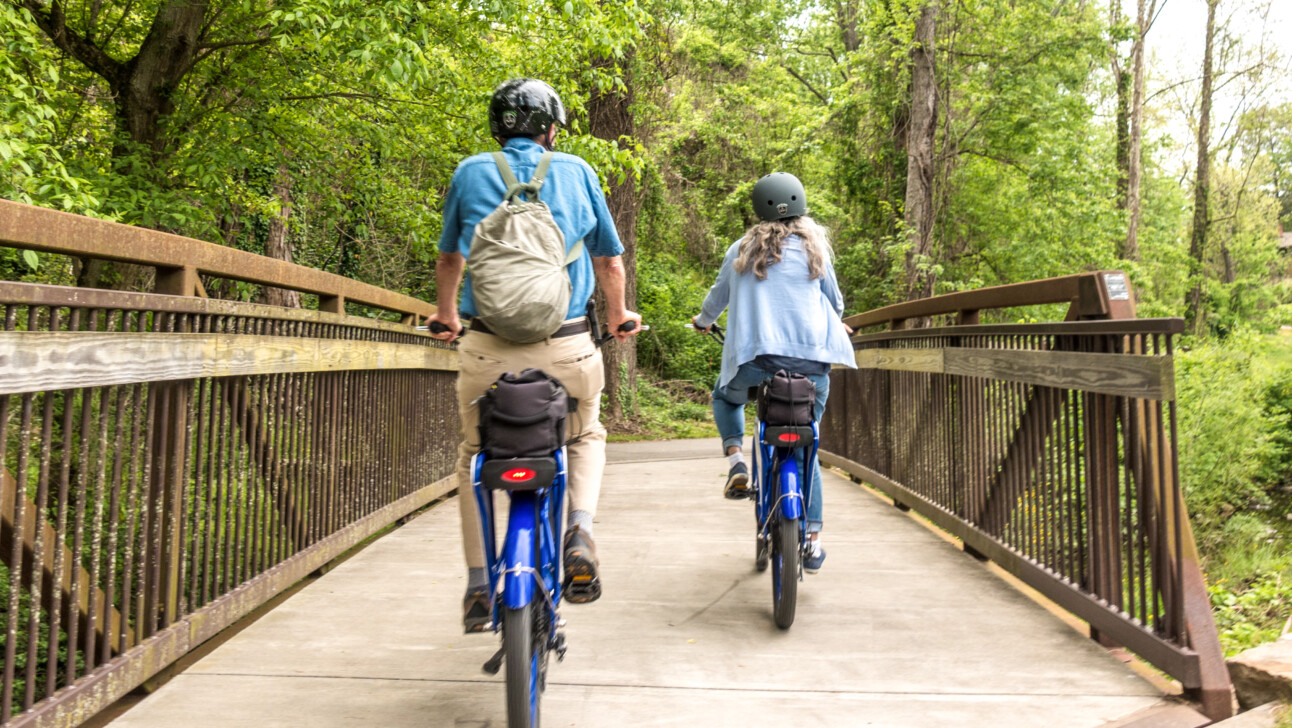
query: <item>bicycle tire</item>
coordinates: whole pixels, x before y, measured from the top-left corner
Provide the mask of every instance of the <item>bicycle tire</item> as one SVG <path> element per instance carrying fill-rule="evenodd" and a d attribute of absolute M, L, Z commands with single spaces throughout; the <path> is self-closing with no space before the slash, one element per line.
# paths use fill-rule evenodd
<path fill-rule="evenodd" d="M 541 618 L 541 611 L 534 601 L 518 609 L 503 608 L 503 639 L 507 704 L 507 728 L 537 728 L 539 724 L 539 706 L 542 689 L 542 635 L 538 633 L 537 620 Z"/>
<path fill-rule="evenodd" d="M 787 519 L 781 516 L 776 525 L 772 547 L 774 619 L 779 628 L 788 629 L 793 623 L 795 617 L 798 579 L 801 559 L 800 540 L 800 522 L 796 519 Z"/>

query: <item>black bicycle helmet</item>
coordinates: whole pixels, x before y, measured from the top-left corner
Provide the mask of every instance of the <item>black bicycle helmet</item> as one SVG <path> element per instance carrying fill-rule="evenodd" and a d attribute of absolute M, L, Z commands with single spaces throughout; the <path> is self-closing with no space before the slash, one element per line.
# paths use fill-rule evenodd
<path fill-rule="evenodd" d="M 760 220 L 767 221 L 781 220 L 805 215 L 807 211 L 805 190 L 799 179 L 792 174 L 780 172 L 763 176 L 753 187 L 752 196 L 753 207 Z"/>
<path fill-rule="evenodd" d="M 532 137 L 546 133 L 553 124 L 565 125 L 566 121 L 565 109 L 556 91 L 548 84 L 540 80 L 529 78 L 517 78 L 506 81 L 498 86 L 493 93 L 489 108 L 490 133 L 497 138 Z"/>

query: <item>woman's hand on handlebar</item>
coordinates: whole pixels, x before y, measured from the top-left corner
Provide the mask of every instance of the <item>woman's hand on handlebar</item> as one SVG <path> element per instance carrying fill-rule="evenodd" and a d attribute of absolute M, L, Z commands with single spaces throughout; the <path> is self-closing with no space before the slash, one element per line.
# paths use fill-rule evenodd
<path fill-rule="evenodd" d="M 707 334 L 711 332 L 713 326 L 705 327 L 699 326 L 698 321 L 701 316 L 697 314 L 692 320 L 692 327 L 698 334 Z"/>
<path fill-rule="evenodd" d="M 464 333 L 464 329 L 456 312 L 447 312 L 437 311 L 437 313 L 428 318 L 427 324 L 430 335 L 434 338 L 448 342 L 454 341 Z"/>

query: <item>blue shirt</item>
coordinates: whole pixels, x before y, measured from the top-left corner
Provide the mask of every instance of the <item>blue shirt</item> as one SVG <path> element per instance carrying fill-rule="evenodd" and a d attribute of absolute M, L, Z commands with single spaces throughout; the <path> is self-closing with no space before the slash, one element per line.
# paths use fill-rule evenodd
<path fill-rule="evenodd" d="M 564 234 L 567 252 L 578 240 L 583 239 L 587 253 L 601 258 L 622 255 L 623 248 L 607 206 L 597 173 L 578 156 L 558 152 L 554 154 L 538 197 L 547 204 L 557 225 Z M 454 173 L 443 211 L 443 227 L 438 250 L 468 256 L 475 227 L 502 202 L 506 188 L 492 154 L 481 153 L 462 161 Z M 586 254 L 567 267 L 572 285 L 571 301 L 567 319 L 585 315 L 587 302 L 595 290 L 595 278 L 590 257 Z M 518 181 L 525 182 L 531 178 L 544 151 L 542 146 L 528 138 L 513 138 L 506 141 L 503 151 Z M 459 307 L 463 316 L 477 315 L 469 270 L 463 285 Z"/>
<path fill-rule="evenodd" d="M 832 265 L 826 264 L 823 277 L 810 280 L 806 255 L 800 237 L 791 235 L 782 242 L 782 261 L 767 267 L 765 280 L 758 280 L 753 271 L 738 274 L 733 267 L 742 241 L 731 244 L 726 254 L 716 282 L 705 299 L 697 324 L 704 328 L 715 322 L 725 309 L 729 308 L 719 385 L 724 386 L 734 377 L 740 366 L 761 356 L 786 357 L 855 368 L 855 353 L 841 318 L 844 303 Z"/>

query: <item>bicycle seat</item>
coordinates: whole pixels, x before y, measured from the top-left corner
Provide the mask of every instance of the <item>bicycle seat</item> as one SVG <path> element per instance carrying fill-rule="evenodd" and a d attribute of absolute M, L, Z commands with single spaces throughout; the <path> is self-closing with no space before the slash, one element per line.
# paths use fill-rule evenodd
<path fill-rule="evenodd" d="M 487 459 L 482 466 L 480 474 L 481 482 L 486 488 L 495 490 L 518 491 L 531 491 L 550 486 L 555 480 L 557 464 L 554 457 L 541 457 L 537 458 L 519 458 Z"/>
<path fill-rule="evenodd" d="M 763 444 L 771 446 L 796 448 L 811 445 L 814 440 L 815 434 L 812 426 L 774 426 L 768 425 L 764 431 Z"/>

